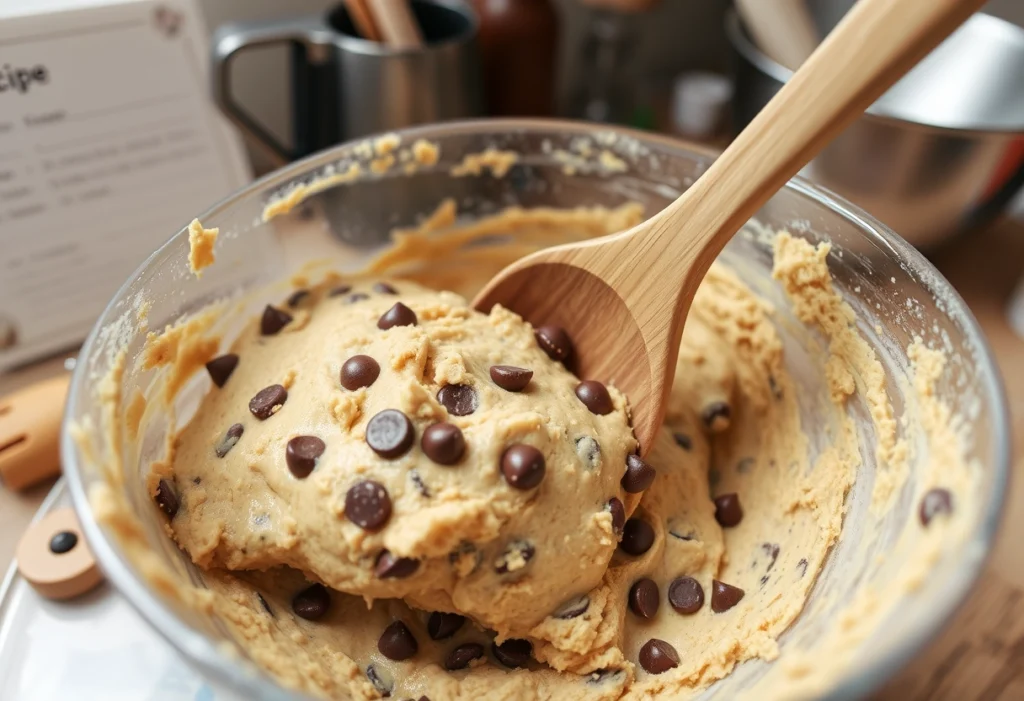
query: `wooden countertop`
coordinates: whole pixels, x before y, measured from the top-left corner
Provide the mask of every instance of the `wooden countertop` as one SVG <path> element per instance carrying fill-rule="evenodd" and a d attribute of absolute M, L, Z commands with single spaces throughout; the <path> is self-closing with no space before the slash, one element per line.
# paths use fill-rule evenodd
<path fill-rule="evenodd" d="M 1017 539 L 1024 531 L 1024 462 L 1018 459 L 1013 469 L 1006 517 L 993 555 L 972 596 L 937 640 L 876 697 L 890 701 L 907 701 L 911 699 L 982 699 L 994 701 L 1024 700 L 1024 553 Z M 1024 273 L 1024 224 L 1007 219 L 952 244 L 934 256 L 934 262 L 963 296 L 984 330 L 994 350 L 1005 381 L 1010 406 L 1015 456 L 1021 456 L 1024 445 L 1024 343 L 1008 325 L 1006 311 L 1011 292 Z M 6 569 L 20 534 L 49 490 L 52 482 L 17 495 L 0 488 L 0 572 Z M 0 395 L 59 371 L 64 359 L 58 358 L 0 379 Z"/>

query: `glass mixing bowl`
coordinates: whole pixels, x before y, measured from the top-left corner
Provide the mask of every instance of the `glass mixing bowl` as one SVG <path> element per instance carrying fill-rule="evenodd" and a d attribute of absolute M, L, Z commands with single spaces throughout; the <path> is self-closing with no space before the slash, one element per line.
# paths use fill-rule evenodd
<path fill-rule="evenodd" d="M 414 128 L 400 134 L 404 147 L 424 138 L 440 147 L 440 162 L 408 173 L 401 163 L 381 175 L 371 172 L 310 197 L 291 214 L 265 222 L 261 217 L 265 204 L 298 185 L 347 171 L 351 162 L 371 159 L 366 142 L 345 144 L 272 173 L 200 215 L 205 227 L 220 227 L 216 265 L 198 282 L 188 269 L 188 232 L 182 229 L 144 263 L 113 298 L 84 345 L 71 386 L 62 445 L 65 474 L 86 535 L 110 581 L 138 612 L 228 698 L 265 699 L 294 698 L 254 666 L 220 622 L 166 597 L 150 584 L 118 533 L 98 521 L 87 494 L 98 484 L 108 482 L 124 496 L 141 527 L 140 536 L 151 553 L 185 581 L 201 585 L 201 577 L 165 534 L 164 523 L 139 477 L 164 446 L 168 427 L 155 420 L 118 470 L 112 441 L 85 453 L 67 426 L 105 425 L 103 396 L 115 391 L 127 398 L 148 387 L 154 373 L 136 368 L 148 327 L 157 329 L 212 303 L 229 304 L 237 327 L 285 289 L 278 283 L 314 259 L 329 257 L 340 271 L 358 269 L 385 246 L 392 227 L 417 223 L 445 197 L 453 197 L 466 220 L 514 205 L 565 207 L 641 202 L 652 215 L 704 172 L 714 155 L 680 142 L 632 131 L 601 132 L 586 124 L 520 120 L 471 122 Z M 931 639 L 967 594 L 988 553 L 999 520 L 1008 471 L 1007 413 L 994 361 L 968 309 L 943 277 L 905 241 L 855 206 L 797 178 L 769 201 L 720 258 L 776 306 L 789 369 L 801 387 L 800 408 L 813 453 L 822 418 L 815 408 L 827 395 L 820 360 L 806 350 L 817 341 L 790 314 L 780 287 L 771 278 L 771 244 L 763 232 L 783 228 L 814 242 L 831 241 L 830 265 L 838 292 L 857 310 L 859 328 L 883 363 L 897 418 L 907 413 L 907 346 L 917 337 L 945 351 L 950 359 L 936 389 L 937 395 L 968 422 L 966 450 L 974 468 L 971 520 L 962 537 L 944 544 L 942 555 L 914 593 L 902 595 L 853 650 L 848 664 L 818 696 L 833 699 L 862 697 L 878 687 Z M 819 577 L 805 611 L 779 641 L 783 656 L 795 645 L 806 649 L 841 623 L 839 612 L 867 586 L 881 587 L 898 576 L 908 554 L 895 549 L 900 530 L 916 512 L 922 457 L 917 458 L 890 511 L 875 514 L 869 506 L 875 475 L 873 431 L 864 406 L 856 399 L 850 408 L 861 420 L 862 465 L 848 497 L 843 533 Z M 502 178 L 489 173 L 454 178 L 449 171 L 466 155 L 489 148 L 517 151 L 521 158 Z M 764 683 L 774 664 L 749 660 L 708 690 L 728 698 Z M 196 376 L 178 404 L 179 416 L 185 418 L 209 380 Z M 119 351 L 124 351 L 128 368 L 115 387 L 103 384 Z M 912 425 L 902 428 L 909 442 L 922 440 Z"/>

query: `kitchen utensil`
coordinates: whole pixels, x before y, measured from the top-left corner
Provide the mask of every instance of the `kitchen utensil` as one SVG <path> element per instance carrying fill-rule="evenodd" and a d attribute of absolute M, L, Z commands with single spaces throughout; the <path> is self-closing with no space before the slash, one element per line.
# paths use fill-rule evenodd
<path fill-rule="evenodd" d="M 986 222 L 1001 211 L 1024 181 L 1024 29 L 985 14 L 976 14 L 820 153 L 802 174 L 864 207 L 918 247 L 926 248 Z M 734 123 L 743 129 L 793 74 L 755 47 L 735 13 L 727 15 L 726 32 L 737 54 Z M 833 27 L 819 24 L 822 37 Z"/>
<path fill-rule="evenodd" d="M 362 38 L 380 42 L 382 38 L 367 4 L 367 0 L 346 0 L 345 5 L 353 24 Z"/>
<path fill-rule="evenodd" d="M 410 8 L 408 0 L 366 0 L 385 43 L 394 50 L 417 49 L 423 45 L 423 39 Z"/>
<path fill-rule="evenodd" d="M 213 38 L 213 96 L 219 107 L 249 138 L 266 150 L 279 165 L 350 138 L 422 123 L 475 116 L 482 113 L 482 95 L 476 39 L 476 20 L 466 4 L 441 0 L 412 0 L 411 6 L 425 42 L 420 48 L 395 48 L 361 38 L 345 5 L 339 5 L 322 16 L 301 17 L 221 26 Z M 249 48 L 281 44 L 291 45 L 292 77 L 292 144 L 284 144 L 235 99 L 232 83 L 232 62 Z"/>
<path fill-rule="evenodd" d="M 665 210 L 629 231 L 594 240 L 543 250 L 513 263 L 489 283 L 473 302 L 485 313 L 498 304 L 515 311 L 538 327 L 552 324 L 566 329 L 575 346 L 573 361 L 579 377 L 612 383 L 629 397 L 633 429 L 643 451 L 648 451 L 663 421 L 664 405 L 672 384 L 683 326 L 696 289 L 722 248 L 749 217 L 839 131 L 981 4 L 984 0 L 945 0 L 922 4 L 917 0 L 862 0 L 801 69 L 690 189 Z M 844 66 L 841 81 L 835 71 Z"/>
<path fill-rule="evenodd" d="M 42 381 L 0 399 L 0 483 L 9 489 L 20 490 L 60 473 L 59 436 L 61 418 L 71 374 L 67 373 Z"/>

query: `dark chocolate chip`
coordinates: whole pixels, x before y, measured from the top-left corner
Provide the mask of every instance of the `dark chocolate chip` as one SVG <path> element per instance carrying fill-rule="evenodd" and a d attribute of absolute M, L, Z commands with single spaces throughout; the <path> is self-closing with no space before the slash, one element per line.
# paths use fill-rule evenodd
<path fill-rule="evenodd" d="M 620 538 L 623 533 L 626 517 L 624 505 L 621 500 L 616 497 L 612 497 L 605 505 L 605 509 L 611 513 L 613 533 Z"/>
<path fill-rule="evenodd" d="M 382 294 L 396 295 L 398 292 L 394 287 L 387 283 L 383 282 L 378 282 L 373 285 L 372 290 L 375 292 Z"/>
<path fill-rule="evenodd" d="M 525 667 L 531 658 L 532 652 L 532 645 L 528 640 L 520 639 L 508 639 L 500 644 L 492 643 L 492 654 L 498 662 L 508 668 L 515 669 Z"/>
<path fill-rule="evenodd" d="M 535 330 L 535 339 L 542 350 L 553 360 L 562 362 L 569 358 L 572 353 L 573 347 L 570 337 L 563 328 L 553 325 L 541 326 Z"/>
<path fill-rule="evenodd" d="M 495 572 L 499 574 L 506 574 L 510 572 L 517 572 L 525 568 L 535 555 L 535 546 L 529 541 L 520 539 L 509 542 L 495 561 L 494 566 Z"/>
<path fill-rule="evenodd" d="M 673 435 L 674 440 L 678 446 L 687 451 L 691 451 L 693 446 L 690 436 L 676 431 Z"/>
<path fill-rule="evenodd" d="M 418 643 L 406 625 L 401 621 L 395 621 L 386 627 L 379 639 L 377 647 L 380 653 L 391 660 L 400 661 L 406 660 L 415 655 L 418 650 Z"/>
<path fill-rule="evenodd" d="M 75 548 L 78 542 L 78 537 L 74 532 L 68 531 L 62 531 L 55 534 L 51 539 L 49 543 L 49 548 L 52 553 L 57 554 L 63 554 L 68 552 Z"/>
<path fill-rule="evenodd" d="M 322 455 L 326 448 L 325 444 L 320 438 L 313 436 L 296 436 L 289 440 L 286 446 L 286 462 L 293 475 L 297 478 L 302 479 L 308 476 L 316 466 L 318 458 Z"/>
<path fill-rule="evenodd" d="M 634 583 L 629 591 L 628 602 L 630 609 L 637 615 L 646 619 L 651 619 L 656 615 L 659 608 L 660 596 L 657 584 L 651 578 L 642 578 Z"/>
<path fill-rule="evenodd" d="M 329 292 L 329 296 L 332 297 L 340 296 L 349 293 L 352 289 L 350 285 L 341 285 L 334 288 Z"/>
<path fill-rule="evenodd" d="M 366 669 L 366 675 L 368 679 L 374 687 L 384 698 L 389 698 L 394 689 L 394 681 L 389 671 L 383 667 L 378 668 L 376 664 L 370 663 Z"/>
<path fill-rule="evenodd" d="M 560 605 L 550 616 L 559 619 L 570 619 L 575 618 L 585 613 L 588 609 L 590 604 L 590 600 L 588 595 L 584 594 L 572 598 Z"/>
<path fill-rule="evenodd" d="M 635 556 L 640 556 L 647 552 L 653 544 L 655 539 L 655 532 L 651 525 L 639 518 L 630 518 L 625 522 L 622 538 L 618 547 L 628 554 Z"/>
<path fill-rule="evenodd" d="M 405 414 L 398 410 L 392 409 L 387 409 L 375 415 L 367 424 L 365 435 L 366 443 L 379 455 L 387 459 L 395 459 L 405 454 L 413 445 L 415 438 L 415 431 L 411 422 Z"/>
<path fill-rule="evenodd" d="M 266 612 L 266 613 L 272 617 L 274 617 L 274 613 L 266 599 L 257 591 L 256 595 L 262 607 Z"/>
<path fill-rule="evenodd" d="M 355 355 L 346 360 L 341 369 L 340 376 L 341 385 L 346 389 L 353 391 L 365 387 L 371 386 L 380 375 L 380 367 L 376 360 L 366 355 Z"/>
<path fill-rule="evenodd" d="M 642 492 L 650 487 L 656 476 L 656 470 L 638 456 L 632 454 L 627 456 L 626 461 L 626 470 L 624 475 L 621 480 L 621 485 L 627 493 L 634 494 Z"/>
<path fill-rule="evenodd" d="M 764 553 L 770 558 L 769 563 L 766 569 L 766 572 L 770 572 L 777 560 L 780 551 L 780 547 L 778 544 L 768 543 L 762 543 L 761 547 Z"/>
<path fill-rule="evenodd" d="M 292 293 L 288 298 L 286 302 L 288 307 L 294 309 L 300 306 L 310 295 L 309 291 L 304 289 L 299 289 Z"/>
<path fill-rule="evenodd" d="M 423 479 L 416 470 L 410 470 L 409 475 L 410 479 L 421 496 L 428 498 L 431 496 L 430 491 Z"/>
<path fill-rule="evenodd" d="M 450 671 L 462 670 L 466 668 L 475 660 L 484 657 L 484 649 L 482 645 L 475 643 L 469 643 L 458 646 L 450 652 L 445 661 L 445 668 Z"/>
<path fill-rule="evenodd" d="M 157 504 L 169 517 L 173 518 L 178 511 L 180 506 L 178 497 L 170 483 L 166 480 L 160 480 L 154 497 Z"/>
<path fill-rule="evenodd" d="M 385 487 L 379 483 L 371 480 L 363 480 L 352 486 L 347 492 L 345 502 L 345 513 L 348 519 L 365 530 L 376 530 L 380 528 L 389 520 L 392 509 L 391 500 Z"/>
<path fill-rule="evenodd" d="M 649 674 L 660 674 L 677 667 L 679 663 L 679 655 L 673 646 L 662 640 L 651 638 L 641 649 L 639 655 L 639 663 Z"/>
<path fill-rule="evenodd" d="M 330 593 L 324 585 L 316 583 L 297 593 L 292 600 L 292 608 L 295 614 L 306 620 L 317 620 L 326 614 L 331 602 Z"/>
<path fill-rule="evenodd" d="M 345 304 L 351 304 L 369 299 L 369 295 L 361 292 L 356 292 L 346 297 L 344 301 Z"/>
<path fill-rule="evenodd" d="M 589 436 L 580 436 L 575 442 L 576 453 L 579 458 L 588 469 L 597 469 L 601 463 L 601 451 L 599 443 L 593 438 Z"/>
<path fill-rule="evenodd" d="M 427 631 L 431 639 L 436 641 L 446 639 L 451 637 L 462 627 L 466 620 L 463 616 L 454 613 L 440 612 L 434 612 L 430 614 L 427 623 Z"/>
<path fill-rule="evenodd" d="M 417 322 L 416 314 L 408 307 L 400 302 L 398 302 L 380 317 L 377 324 L 378 328 L 382 330 L 386 330 L 398 326 L 415 326 Z"/>
<path fill-rule="evenodd" d="M 952 497 L 951 493 L 947 489 L 941 488 L 933 488 L 926 493 L 921 500 L 919 508 L 919 518 L 922 525 L 927 527 L 935 516 L 952 513 L 953 508 Z"/>
<path fill-rule="evenodd" d="M 731 412 L 731 408 L 726 402 L 714 402 L 705 406 L 702 412 L 701 416 L 704 423 L 712 432 L 718 432 L 726 430 L 730 426 Z"/>
<path fill-rule="evenodd" d="M 723 527 L 736 527 L 742 520 L 743 516 L 743 512 L 737 493 L 729 493 L 717 496 L 714 500 L 716 521 Z"/>
<path fill-rule="evenodd" d="M 224 436 L 215 448 L 215 453 L 218 458 L 223 458 L 238 442 L 244 432 L 244 426 L 237 422 L 228 428 Z"/>
<path fill-rule="evenodd" d="M 745 593 L 742 589 L 713 579 L 713 583 L 711 602 L 711 608 L 716 613 L 722 613 L 732 608 L 744 597 Z"/>
<path fill-rule="evenodd" d="M 540 484 L 544 477 L 546 468 L 544 456 L 537 448 L 524 444 L 515 444 L 506 449 L 501 458 L 501 470 L 507 483 L 514 488 L 522 490 L 532 489 Z"/>
<path fill-rule="evenodd" d="M 219 388 L 223 387 L 237 366 L 239 360 L 239 356 L 235 354 L 226 354 L 208 361 L 205 366 L 212 381 Z"/>
<path fill-rule="evenodd" d="M 400 578 L 398 579 L 409 577 L 417 571 L 420 565 L 419 560 L 413 558 L 401 557 L 396 557 L 387 550 L 383 550 L 378 556 L 375 565 L 375 574 L 379 579 Z"/>
<path fill-rule="evenodd" d="M 441 405 L 445 407 L 449 413 L 455 416 L 465 416 L 473 413 L 478 407 L 478 396 L 473 386 L 462 384 L 451 384 L 443 387 L 437 392 L 437 399 Z"/>
<path fill-rule="evenodd" d="M 424 430 L 421 440 L 421 447 L 425 455 L 434 462 L 443 465 L 453 465 L 461 459 L 465 449 L 465 441 L 461 430 L 452 424 L 443 422 L 431 425 Z"/>
<path fill-rule="evenodd" d="M 606 415 L 612 412 L 614 408 L 610 394 L 604 385 L 596 381 L 590 380 L 579 383 L 575 389 L 575 393 L 578 398 L 587 408 L 591 412 L 598 415 Z"/>
<path fill-rule="evenodd" d="M 265 420 L 270 417 L 287 401 L 288 392 L 282 385 L 276 384 L 267 387 L 259 391 L 249 402 L 249 410 L 258 420 Z"/>
<path fill-rule="evenodd" d="M 530 381 L 534 371 L 514 366 L 500 365 L 491 366 L 489 371 L 492 381 L 501 388 L 511 392 L 519 392 L 526 388 Z"/>
<path fill-rule="evenodd" d="M 691 615 L 700 610 L 704 602 L 704 592 L 700 583 L 694 578 L 687 576 L 677 578 L 670 583 L 668 591 L 668 600 L 673 609 L 677 612 L 684 615 Z"/>
<path fill-rule="evenodd" d="M 285 311 L 277 309 L 270 305 L 266 305 L 261 320 L 260 329 L 262 335 L 275 335 L 283 328 L 292 321 L 293 317 Z"/>

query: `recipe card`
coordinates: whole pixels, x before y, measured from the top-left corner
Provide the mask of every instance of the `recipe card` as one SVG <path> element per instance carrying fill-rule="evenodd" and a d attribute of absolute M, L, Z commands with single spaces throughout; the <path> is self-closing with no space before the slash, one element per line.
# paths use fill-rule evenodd
<path fill-rule="evenodd" d="M 34 3 L 0 0 L 0 370 L 77 345 L 121 284 L 146 257 L 193 218 L 252 179 L 240 140 L 209 99 L 207 35 L 194 0 L 102 2 L 44 0 Z M 270 234 L 252 232 L 252 266 L 262 265 L 261 247 L 273 245 Z M 222 273 L 241 278 L 250 272 L 236 267 Z"/>

